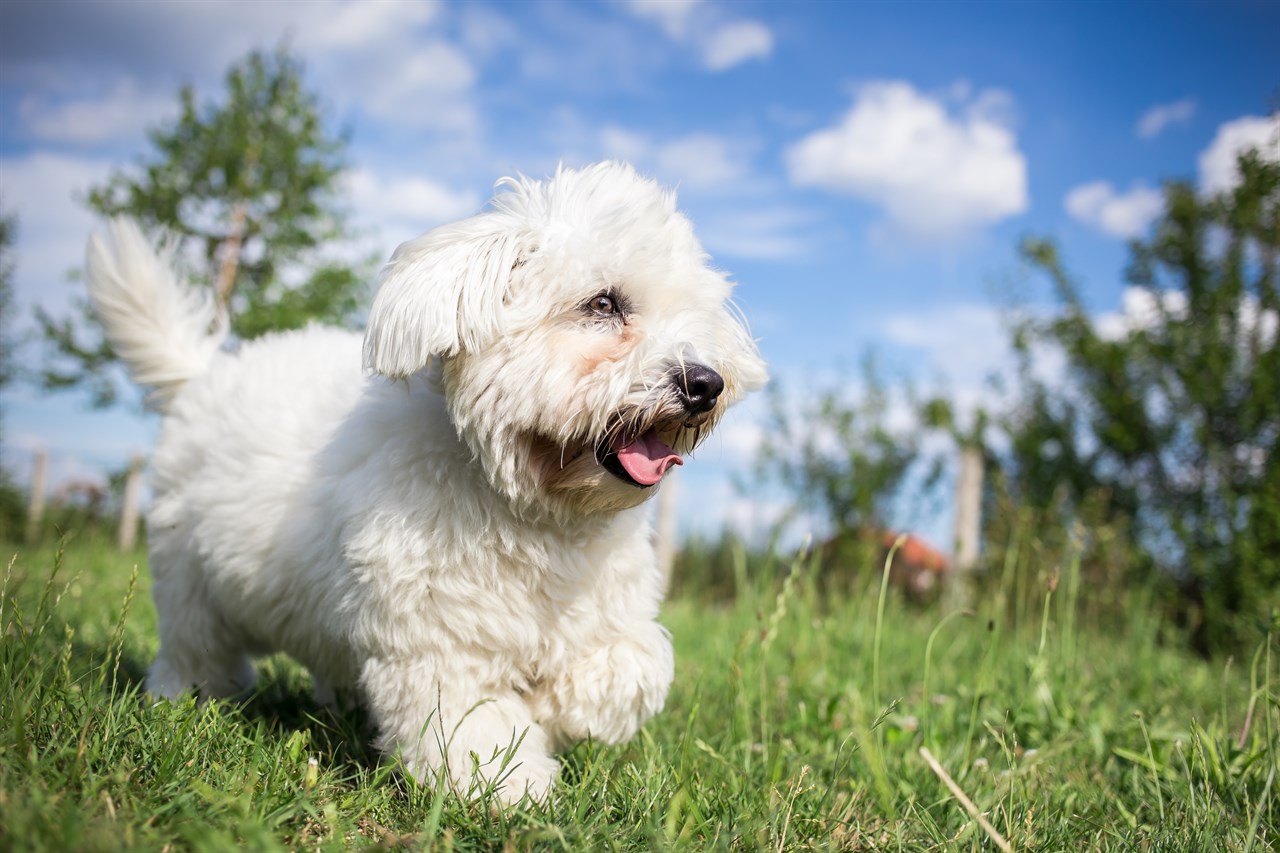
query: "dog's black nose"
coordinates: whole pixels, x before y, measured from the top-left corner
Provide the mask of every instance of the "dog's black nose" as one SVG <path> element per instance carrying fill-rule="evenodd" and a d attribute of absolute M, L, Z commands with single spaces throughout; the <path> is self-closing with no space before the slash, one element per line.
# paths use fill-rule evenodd
<path fill-rule="evenodd" d="M 716 371 L 704 365 L 693 363 L 689 363 L 677 368 L 674 372 L 674 382 L 679 392 L 683 405 L 690 414 L 695 414 L 711 411 L 724 388 L 724 380 Z"/>

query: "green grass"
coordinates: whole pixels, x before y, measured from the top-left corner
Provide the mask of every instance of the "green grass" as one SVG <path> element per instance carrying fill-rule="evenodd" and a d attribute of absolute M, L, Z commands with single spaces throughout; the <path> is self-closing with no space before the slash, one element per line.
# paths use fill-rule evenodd
<path fill-rule="evenodd" d="M 677 676 L 666 710 L 625 747 L 580 746 L 565 758 L 565 774 L 551 802 L 503 812 L 486 802 L 464 802 L 412 782 L 370 750 L 367 722 L 358 711 L 341 714 L 314 705 L 306 672 L 282 657 L 264 661 L 259 691 L 244 704 L 153 703 L 138 687 L 155 646 L 144 559 L 86 541 L 57 556 L 51 548 L 19 551 L 6 574 L 0 624 L 0 850 L 359 848 L 490 849 L 995 850 L 997 845 L 920 755 L 925 746 L 1011 848 L 1022 850 L 1280 850 L 1278 654 L 1269 640 L 1250 660 L 1204 662 L 1158 641 L 1159 625 L 1137 596 L 1121 626 L 1093 623 L 1070 565 L 1026 568 L 1027 606 L 1012 607 L 999 590 L 970 613 L 911 609 L 873 584 L 860 595 L 823 593 L 803 566 L 782 577 L 741 582 L 737 601 L 719 608 L 688 598 L 668 603 L 663 618 L 676 637 Z M 1066 581 L 1058 590 L 1048 579 L 1061 569 Z"/>

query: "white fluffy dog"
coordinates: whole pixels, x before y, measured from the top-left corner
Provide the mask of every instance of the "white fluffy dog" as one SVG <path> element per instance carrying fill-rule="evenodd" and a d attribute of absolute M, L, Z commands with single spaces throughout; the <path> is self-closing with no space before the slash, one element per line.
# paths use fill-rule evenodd
<path fill-rule="evenodd" d="M 558 773 L 553 752 L 579 739 L 622 742 L 662 707 L 674 671 L 670 636 L 655 620 L 663 590 L 643 504 L 734 401 L 767 378 L 756 347 L 731 309 L 729 281 L 713 268 L 671 195 L 623 164 L 604 163 L 580 170 L 561 169 L 550 181 L 504 179 L 486 211 L 403 244 L 386 265 L 363 340 L 349 332 L 316 327 L 251 341 L 227 353 L 212 304 L 177 279 L 170 262 L 131 222 L 117 220 L 88 246 L 88 291 L 116 350 L 166 415 L 154 458 L 155 498 L 148 520 L 160 644 L 146 687 L 159 696 L 240 694 L 254 681 L 250 655 L 283 650 L 310 668 L 322 698 L 336 687 L 356 687 L 371 711 L 381 751 L 398 752 L 415 775 L 472 795 L 487 782 L 507 801 L 544 796 Z"/>

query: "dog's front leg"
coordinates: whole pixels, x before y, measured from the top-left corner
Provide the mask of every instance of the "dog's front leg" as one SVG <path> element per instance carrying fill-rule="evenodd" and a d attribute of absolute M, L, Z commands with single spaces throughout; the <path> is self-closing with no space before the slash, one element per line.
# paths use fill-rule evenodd
<path fill-rule="evenodd" d="M 477 682 L 476 669 L 469 669 L 456 659 L 450 662 L 369 660 L 362 670 L 361 683 L 379 732 L 378 747 L 387 754 L 399 754 L 418 781 L 431 784 L 443 775 L 452 790 L 460 796 L 477 797 L 491 784 L 502 801 L 513 804 L 526 794 L 537 800 L 545 799 L 558 773 L 558 762 L 550 755 L 547 732 L 535 723 L 525 701 L 512 688 L 486 688 Z"/>
<path fill-rule="evenodd" d="M 584 649 L 584 654 L 575 657 L 553 677 L 546 679 L 540 687 L 535 704 L 536 711 L 558 750 L 588 737 L 604 743 L 619 743 L 632 737 L 642 724 L 661 710 L 674 675 L 673 651 L 669 633 L 655 621 L 640 621 L 631 624 L 606 642 Z"/>

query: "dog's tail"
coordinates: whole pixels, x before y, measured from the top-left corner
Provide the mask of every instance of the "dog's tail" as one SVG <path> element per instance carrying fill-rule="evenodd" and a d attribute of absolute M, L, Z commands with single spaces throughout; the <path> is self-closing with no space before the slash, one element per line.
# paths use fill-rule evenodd
<path fill-rule="evenodd" d="M 226 326 L 209 294 L 196 290 L 180 278 L 173 265 L 173 247 L 163 247 L 149 241 L 133 219 L 119 218 L 110 221 L 105 235 L 95 233 L 88 242 L 86 271 L 89 297 L 103 325 L 108 340 L 138 383 L 153 387 L 147 402 L 163 412 L 185 382 L 204 371 L 227 335 Z"/>

